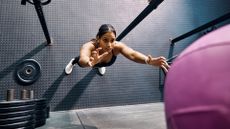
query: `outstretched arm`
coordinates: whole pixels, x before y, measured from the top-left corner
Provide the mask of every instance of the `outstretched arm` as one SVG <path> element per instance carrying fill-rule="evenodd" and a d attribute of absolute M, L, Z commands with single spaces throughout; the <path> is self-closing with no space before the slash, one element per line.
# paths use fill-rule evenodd
<path fill-rule="evenodd" d="M 90 65 L 88 63 L 90 59 L 91 53 L 91 52 L 94 48 L 93 44 L 89 42 L 87 43 L 86 43 L 81 47 L 80 52 L 80 58 L 78 63 L 83 67 L 90 67 Z"/>
<path fill-rule="evenodd" d="M 159 57 L 154 58 L 150 55 L 147 56 L 139 52 L 134 50 L 123 43 L 118 43 L 117 46 L 119 50 L 119 52 L 127 58 L 135 62 L 143 64 L 148 64 L 154 66 L 162 67 L 165 71 L 166 70 L 170 67 L 169 66 L 167 63 L 165 58 L 161 56 Z"/>

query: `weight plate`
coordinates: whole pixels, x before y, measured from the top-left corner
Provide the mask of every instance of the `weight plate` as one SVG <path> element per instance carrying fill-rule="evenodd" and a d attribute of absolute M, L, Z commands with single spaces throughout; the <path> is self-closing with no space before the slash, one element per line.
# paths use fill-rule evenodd
<path fill-rule="evenodd" d="M 41 105 L 36 105 L 35 111 L 36 110 L 42 110 L 47 108 L 47 105 L 45 104 Z"/>
<path fill-rule="evenodd" d="M 35 123 L 33 122 L 35 121 L 32 120 L 28 121 L 21 122 L 10 124 L 0 125 L 0 128 L 3 129 L 10 129 L 21 128 L 30 126 Z"/>
<path fill-rule="evenodd" d="M 32 110 L 23 111 L 17 112 L 4 113 L 0 113 L 0 120 L 3 119 L 12 118 L 17 117 L 30 115 L 34 115 L 35 114 L 35 110 L 34 109 Z"/>
<path fill-rule="evenodd" d="M 49 118 L 50 113 L 48 112 L 50 111 L 49 107 L 46 107 L 46 108 L 39 110 L 35 110 L 35 115 L 36 119 L 41 117 L 44 118 L 42 117 Z"/>
<path fill-rule="evenodd" d="M 29 121 L 35 118 L 34 117 L 33 115 L 28 115 L 26 116 L 14 117 L 12 118 L 0 119 L 0 125 L 11 124 L 21 122 Z"/>
<path fill-rule="evenodd" d="M 46 103 L 47 103 L 47 99 L 45 98 L 41 98 L 39 99 L 35 99 L 33 100 L 37 103 L 35 104 Z"/>
<path fill-rule="evenodd" d="M 11 101 L 0 101 L 0 106 L 1 108 L 8 107 L 20 106 L 29 105 L 35 105 L 35 101 L 33 100 L 15 100 Z"/>
<path fill-rule="evenodd" d="M 40 118 L 35 119 L 35 123 L 36 123 L 42 120 L 46 120 L 46 117 L 44 116 L 42 117 L 38 117 Z"/>
<path fill-rule="evenodd" d="M 12 107 L 4 108 L 0 108 L 0 113 L 7 113 L 14 112 L 23 111 L 34 110 L 35 108 L 35 106 L 33 105 L 25 105 L 27 106 L 22 106 Z"/>
<path fill-rule="evenodd" d="M 42 118 L 46 119 L 47 116 L 46 111 L 40 111 L 35 114 L 35 119 L 38 120 Z"/>
<path fill-rule="evenodd" d="M 34 129 L 35 128 L 35 124 L 31 124 L 31 125 L 19 128 L 14 128 L 17 129 Z"/>
<path fill-rule="evenodd" d="M 51 107 L 47 106 L 46 111 L 46 118 L 49 118 L 50 116 L 50 108 Z"/>
<path fill-rule="evenodd" d="M 15 80 L 18 84 L 23 85 L 29 85 L 34 83 L 41 75 L 41 67 L 40 65 L 36 60 L 32 59 L 27 59 L 23 61 L 16 66 L 14 74 L 15 76 Z"/>
<path fill-rule="evenodd" d="M 38 121 L 36 121 L 35 126 L 35 128 L 40 127 L 46 124 L 46 119 L 42 119 Z"/>
<path fill-rule="evenodd" d="M 47 105 L 47 100 L 43 98 L 41 99 L 37 99 L 35 100 L 36 106 L 35 110 L 36 109 L 37 110 L 41 110 L 46 109 Z"/>

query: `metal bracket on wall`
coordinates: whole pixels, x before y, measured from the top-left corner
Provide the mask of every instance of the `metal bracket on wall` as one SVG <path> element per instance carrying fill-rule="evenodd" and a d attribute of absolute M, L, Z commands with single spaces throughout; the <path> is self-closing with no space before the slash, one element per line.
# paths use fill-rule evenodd
<path fill-rule="evenodd" d="M 196 28 L 175 38 L 171 38 L 169 39 L 171 44 L 170 45 L 169 51 L 168 58 L 167 62 L 170 64 L 171 64 L 173 60 L 178 56 L 176 55 L 173 56 L 174 52 L 174 48 L 177 41 L 178 42 L 195 34 L 211 27 L 211 29 L 206 31 L 206 33 L 207 33 L 213 30 L 217 29 L 216 25 L 229 19 L 230 19 L 230 12 L 227 13 L 211 21 Z M 166 73 L 162 74 L 164 72 L 161 68 L 159 71 L 159 77 L 160 75 L 159 82 L 159 86 L 162 91 L 163 91 L 164 87 L 164 81 Z"/>
<path fill-rule="evenodd" d="M 53 43 L 53 41 L 51 37 L 50 36 L 47 26 L 46 22 L 42 8 L 43 5 L 46 5 L 50 3 L 52 1 L 50 0 L 45 0 L 47 1 L 43 0 L 22 0 L 21 3 L 22 5 L 26 5 L 26 1 L 27 2 L 34 5 L 36 11 L 38 16 L 43 30 L 46 40 L 46 44 L 48 45 L 52 45 Z"/>

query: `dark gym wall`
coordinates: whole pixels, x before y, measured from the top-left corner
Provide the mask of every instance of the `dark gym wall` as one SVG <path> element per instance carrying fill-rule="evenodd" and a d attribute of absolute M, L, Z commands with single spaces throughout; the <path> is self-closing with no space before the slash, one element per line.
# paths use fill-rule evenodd
<path fill-rule="evenodd" d="M 16 98 L 19 98 L 21 89 L 34 90 L 36 98 L 44 97 L 48 99 L 52 110 L 66 110 L 80 108 L 84 108 L 108 106 L 145 103 L 162 101 L 162 95 L 159 89 L 159 69 L 154 67 L 134 63 L 119 55 L 115 64 L 108 68 L 105 76 L 96 75 L 96 69 L 75 67 L 72 74 L 67 77 L 62 71 L 70 59 L 78 55 L 80 46 L 95 36 L 100 25 L 106 23 L 112 24 L 116 29 L 119 35 L 129 24 L 148 4 L 147 0 L 98 0 L 100 1 L 84 0 L 79 1 L 73 0 L 53 0 L 49 5 L 43 6 L 43 9 L 50 34 L 54 41 L 53 46 L 44 46 L 45 38 L 33 5 L 27 3 L 26 6 L 20 4 L 20 0 L 0 1 L 0 59 L 1 63 L 0 68 L 0 84 L 1 88 L 0 97 L 1 100 L 6 99 L 6 89 L 16 89 Z M 208 0 L 198 1 L 188 0 L 186 1 L 174 0 L 172 1 L 165 1 L 155 10 L 148 16 L 121 41 L 127 44 L 127 45 L 145 54 L 150 54 L 156 56 L 162 55 L 167 57 L 170 43 L 168 38 L 174 38 L 224 14 L 230 10 L 230 0 Z M 35 59 L 40 63 L 42 76 L 33 84 L 29 86 L 22 86 L 16 83 L 13 78 L 13 72 L 17 64 L 26 59 Z M 179 53 L 201 35 L 198 34 L 182 41 L 176 46 L 175 53 Z"/>

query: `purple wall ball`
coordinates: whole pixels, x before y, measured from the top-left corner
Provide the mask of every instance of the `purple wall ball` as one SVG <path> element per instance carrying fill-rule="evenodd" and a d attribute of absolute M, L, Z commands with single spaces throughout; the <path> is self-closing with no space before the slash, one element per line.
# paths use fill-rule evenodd
<path fill-rule="evenodd" d="M 193 43 L 180 54 L 175 60 L 171 66 L 166 78 L 164 95 L 165 109 L 167 124 L 168 129 L 230 129 L 230 25 L 226 25 L 202 37 Z"/>

